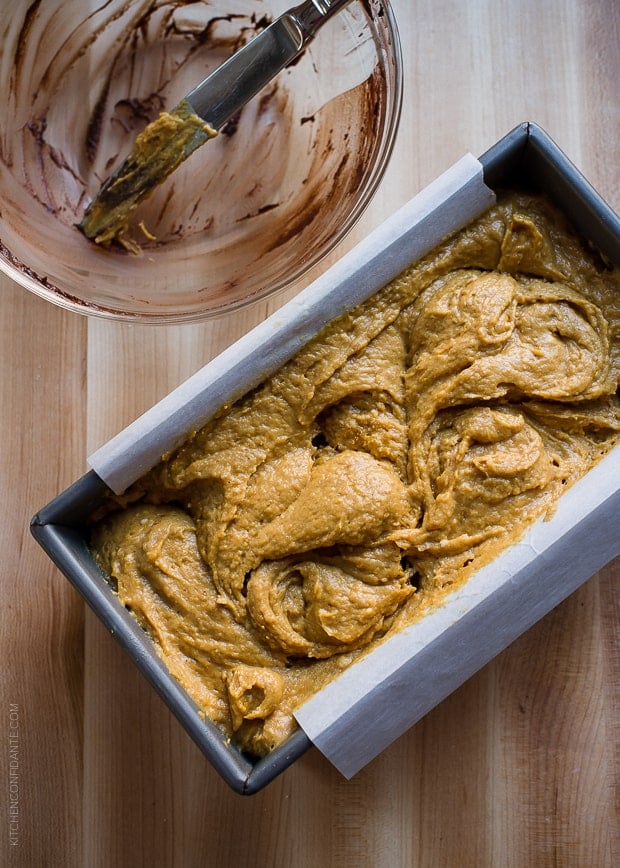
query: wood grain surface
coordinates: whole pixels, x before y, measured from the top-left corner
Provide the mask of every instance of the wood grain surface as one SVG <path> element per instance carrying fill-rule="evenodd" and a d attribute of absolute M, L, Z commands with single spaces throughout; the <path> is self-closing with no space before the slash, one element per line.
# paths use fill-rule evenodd
<path fill-rule="evenodd" d="M 285 300 L 287 296 L 203 325 L 148 328 L 86 319 L 58 310 L 4 278 L 0 279 L 0 474 L 2 497 L 0 544 L 2 699 L 0 703 L 0 864 L 27 866 L 281 866 L 285 868 L 407 866 L 462 868 L 556 866 L 599 868 L 620 864 L 616 793 L 618 781 L 619 561 L 607 567 L 463 686 L 348 783 L 313 749 L 258 796 L 240 797 L 227 788 L 126 657 L 29 536 L 30 515 L 86 470 L 86 455 Z M 400 132 L 388 171 L 370 209 L 334 255 L 340 255 L 466 151 L 478 155 L 521 121 L 534 120 L 546 130 L 617 211 L 620 207 L 620 3 L 608 0 L 392 0 L 404 47 L 405 95 Z M 9 770 L 18 771 L 18 827 L 16 844 L 10 836 Z"/>

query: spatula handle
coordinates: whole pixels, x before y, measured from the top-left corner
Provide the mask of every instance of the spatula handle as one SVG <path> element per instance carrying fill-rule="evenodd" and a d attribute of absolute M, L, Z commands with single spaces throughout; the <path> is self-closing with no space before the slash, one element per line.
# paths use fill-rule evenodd
<path fill-rule="evenodd" d="M 312 38 L 323 23 L 334 14 L 350 3 L 352 0 L 305 0 L 307 1 L 289 10 L 289 14 L 296 20 L 301 28 L 306 34 L 308 38 Z"/>

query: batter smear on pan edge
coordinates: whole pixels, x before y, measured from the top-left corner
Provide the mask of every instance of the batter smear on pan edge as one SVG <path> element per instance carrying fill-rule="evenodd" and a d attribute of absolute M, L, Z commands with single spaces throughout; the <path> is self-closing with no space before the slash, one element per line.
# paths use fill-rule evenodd
<path fill-rule="evenodd" d="M 620 415 L 617 394 L 620 366 L 620 275 L 586 252 L 550 205 L 538 198 L 513 193 L 351 312 L 335 320 L 274 375 L 203 428 L 109 506 L 111 511 L 93 528 L 92 545 L 100 566 L 111 577 L 121 600 L 150 635 L 166 665 L 206 715 L 222 727 L 243 750 L 261 756 L 283 741 L 294 728 L 293 710 L 378 642 L 422 617 L 481 566 L 518 539 L 536 518 L 550 515 L 563 491 L 590 468 L 620 440 Z"/>

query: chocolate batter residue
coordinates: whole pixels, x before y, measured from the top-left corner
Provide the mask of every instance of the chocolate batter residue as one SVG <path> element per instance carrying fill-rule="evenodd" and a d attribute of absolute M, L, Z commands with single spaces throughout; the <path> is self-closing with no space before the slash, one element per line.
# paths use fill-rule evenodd
<path fill-rule="evenodd" d="M 0 71 L 7 84 L 6 107 L 0 121 L 0 243 L 13 267 L 55 295 L 115 316 L 188 319 L 244 305 L 298 279 L 354 223 L 383 170 L 387 144 L 393 134 L 399 75 L 389 51 L 390 24 L 373 3 L 371 16 L 359 3 L 351 4 L 307 50 L 304 63 L 286 68 L 258 99 L 253 100 L 204 148 L 185 161 L 139 205 L 123 238 L 130 248 L 140 245 L 142 256 L 129 256 L 121 244 L 92 244 L 78 229 L 86 208 L 131 149 L 141 132 L 260 31 L 281 11 L 259 0 L 210 0 L 199 3 L 170 0 L 112 0 L 81 8 L 55 0 L 43 3 L 13 4 L 0 50 Z"/>
<path fill-rule="evenodd" d="M 263 385 L 226 410 L 138 482 L 94 529 L 92 542 L 99 564 L 113 580 L 120 599 L 150 635 L 166 664 L 202 710 L 247 751 L 260 756 L 285 739 L 294 727 L 293 712 L 302 702 L 379 641 L 417 620 L 519 537 L 535 519 L 551 514 L 560 495 L 620 440 L 620 414 L 617 391 L 620 369 L 620 270 L 610 271 L 583 249 L 554 210 L 540 198 L 513 194 L 354 310 L 329 325 Z"/>

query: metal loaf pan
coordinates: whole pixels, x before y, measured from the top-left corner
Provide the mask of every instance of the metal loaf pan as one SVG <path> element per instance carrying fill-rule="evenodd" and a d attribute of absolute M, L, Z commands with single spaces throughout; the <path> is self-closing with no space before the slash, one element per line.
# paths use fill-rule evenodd
<path fill-rule="evenodd" d="M 256 760 L 247 757 L 231 744 L 215 725 L 199 717 L 196 706 L 176 680 L 169 674 L 148 637 L 124 608 L 94 562 L 87 544 L 87 528 L 89 517 L 98 506 L 108 487 L 94 471 L 90 471 L 41 509 L 31 520 L 32 534 L 52 560 L 78 591 L 166 703 L 213 766 L 232 789 L 241 794 L 256 793 L 287 768 L 311 746 L 310 740 L 301 729 L 264 759 Z M 531 123 L 524 123 L 515 128 L 480 157 L 485 183 L 494 190 L 508 187 L 538 191 L 549 195 L 563 211 L 576 230 L 609 262 L 620 266 L 620 219 L 541 128 Z M 550 601 L 549 609 L 558 602 Z"/>

